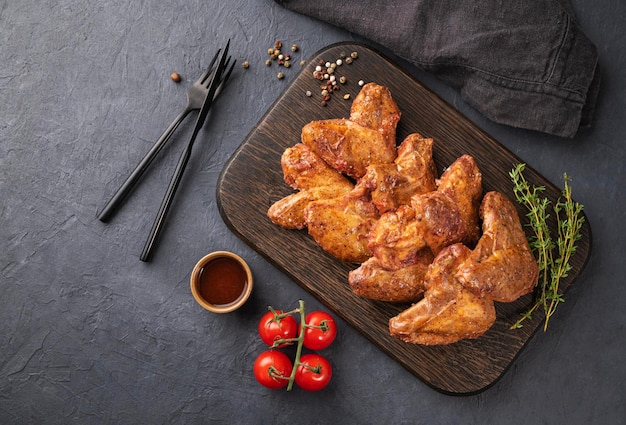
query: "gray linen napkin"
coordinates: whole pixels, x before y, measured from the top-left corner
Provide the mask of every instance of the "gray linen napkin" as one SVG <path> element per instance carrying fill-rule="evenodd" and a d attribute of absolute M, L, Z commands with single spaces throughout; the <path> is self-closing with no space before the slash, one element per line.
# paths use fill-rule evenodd
<path fill-rule="evenodd" d="M 572 138 L 580 128 L 590 125 L 599 85 L 598 58 L 597 49 L 578 26 L 569 0 L 504 1 L 500 0 L 391 0 L 274 0 L 286 8 L 324 21 L 376 42 L 420 68 L 429 71 L 459 90 L 465 100 L 488 118 L 498 123 Z"/>

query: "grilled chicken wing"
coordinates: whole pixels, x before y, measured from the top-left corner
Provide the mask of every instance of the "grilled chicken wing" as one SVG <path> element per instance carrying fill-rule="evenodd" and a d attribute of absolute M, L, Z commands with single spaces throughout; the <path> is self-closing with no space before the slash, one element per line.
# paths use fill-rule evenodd
<path fill-rule="evenodd" d="M 350 116 L 350 120 L 355 123 L 365 127 L 374 129 L 380 132 L 386 140 L 386 143 L 395 146 L 396 144 L 396 127 L 401 115 L 400 111 L 388 88 L 374 83 L 368 83 L 363 86 L 356 97 L 351 106 Z"/>
<path fill-rule="evenodd" d="M 362 263 L 372 255 L 367 246 L 367 236 L 372 226 L 378 220 L 379 215 L 375 207 L 369 199 L 357 196 L 353 192 L 331 199 L 327 199 L 310 202 L 304 210 L 304 216 L 309 233 L 322 249 L 339 259 L 343 261 Z"/>
<path fill-rule="evenodd" d="M 347 192 L 353 189 L 353 185 L 349 180 L 336 170 L 331 167 L 305 144 L 299 143 L 291 147 L 287 148 L 281 157 L 281 165 L 285 182 L 293 188 L 301 190 L 315 188 L 323 186 L 331 186 L 336 187 L 338 191 Z"/>
<path fill-rule="evenodd" d="M 438 182 L 437 190 L 449 196 L 458 207 L 465 229 L 467 237 L 461 241 L 471 246 L 476 243 L 480 235 L 480 230 L 478 220 L 479 210 L 482 194 L 482 176 L 478 167 L 473 157 L 469 155 L 463 155 L 453 162 L 443 173 Z"/>
<path fill-rule="evenodd" d="M 383 163 L 392 163 L 396 157 L 396 127 L 400 117 L 399 107 L 391 97 L 388 89 L 370 82 L 363 87 L 353 102 L 349 119 L 342 118 L 313 121 L 305 125 L 302 130 L 301 141 L 308 146 L 336 170 L 355 179 L 360 179 L 365 173 L 368 165 Z"/>
<path fill-rule="evenodd" d="M 359 181 L 356 189 L 371 193 L 372 201 L 376 206 L 381 214 L 397 209 L 400 205 L 409 205 L 412 195 L 427 193 L 435 190 L 436 169 L 432 155 L 433 139 L 423 137 L 416 132 L 406 137 L 398 148 L 398 156 L 392 164 L 376 164 L 368 166 L 365 174 Z"/>
<path fill-rule="evenodd" d="M 371 251 L 381 262 L 386 269 L 398 269 L 413 263 L 423 249 L 429 248 L 435 256 L 446 246 L 459 242 L 475 242 L 470 234 L 478 224 L 478 205 L 474 199 L 480 199 L 482 188 L 479 171 L 471 157 L 465 156 L 458 159 L 443 173 L 436 191 L 413 196 L 410 205 L 400 206 L 397 210 L 384 213 L 373 227 L 368 239 L 368 246 Z"/>
<path fill-rule="evenodd" d="M 415 302 L 422 298 L 424 291 L 424 278 L 429 265 L 433 259 L 432 254 L 428 251 L 413 264 L 397 270 L 388 270 L 383 268 L 381 263 L 376 257 L 372 257 L 350 272 L 348 276 L 348 281 L 354 293 L 360 296 L 376 300 L 390 302 Z"/>
<path fill-rule="evenodd" d="M 287 229 L 302 229 L 306 227 L 306 221 L 304 215 L 304 211 L 310 202 L 325 199 L 330 199 L 336 197 L 339 192 L 335 186 L 321 186 L 303 190 L 296 192 L 281 199 L 272 204 L 268 210 L 267 215 L 273 223 Z"/>
<path fill-rule="evenodd" d="M 459 266 L 471 255 L 471 251 L 461 243 L 448 246 L 437 256 L 426 274 L 424 285 L 426 289 L 424 298 L 398 315 L 390 319 L 389 324 L 390 334 L 407 342 L 425 345 L 449 344 L 467 338 L 478 338 L 494 324 L 496 316 L 494 304 L 491 299 L 479 296 L 465 287 L 454 277 Z"/>
<path fill-rule="evenodd" d="M 335 169 L 355 179 L 362 177 L 365 173 L 368 165 L 379 163 L 392 163 L 396 156 L 396 145 L 388 142 L 387 138 L 377 130 L 359 125 L 347 119 L 338 118 L 326 120 L 313 121 L 305 125 L 302 130 L 302 142 L 307 145 Z"/>
<path fill-rule="evenodd" d="M 480 215 L 483 222 L 483 233 L 477 245 L 466 262 L 462 265 L 456 274 L 457 278 L 463 285 L 476 293 L 500 302 L 513 302 L 519 297 L 532 291 L 537 282 L 539 269 L 521 225 L 515 206 L 506 196 L 498 192 L 488 192 L 484 197 L 480 209 Z"/>
<path fill-rule="evenodd" d="M 289 229 L 302 229 L 307 225 L 304 216 L 304 210 L 309 203 L 316 200 L 333 198 L 350 192 L 354 185 L 345 177 L 337 171 L 329 166 L 316 154 L 303 144 L 297 144 L 294 146 L 286 149 L 281 158 L 281 164 L 285 182 L 293 188 L 299 191 L 276 202 L 269 207 L 267 214 L 271 221 L 280 226 Z"/>

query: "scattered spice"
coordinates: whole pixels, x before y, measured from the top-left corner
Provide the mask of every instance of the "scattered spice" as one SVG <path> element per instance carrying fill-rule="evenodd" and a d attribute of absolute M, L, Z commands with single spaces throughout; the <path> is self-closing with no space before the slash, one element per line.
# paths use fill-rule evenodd
<path fill-rule="evenodd" d="M 353 52 L 348 56 L 345 52 L 341 52 L 338 58 L 332 61 L 320 59 L 313 69 L 312 75 L 314 79 L 325 82 L 325 84 L 320 85 L 320 95 L 322 99 L 321 106 L 326 106 L 328 101 L 330 101 L 333 93 L 340 90 L 340 86 L 338 83 L 345 85 L 348 81 L 344 75 L 336 75 L 341 72 L 340 68 L 345 64 L 350 64 L 359 57 L 357 52 Z M 343 95 L 343 99 L 348 100 L 352 96 L 348 93 Z M 359 85 L 362 86 L 365 84 L 361 81 Z"/>
<path fill-rule="evenodd" d="M 175 72 L 173 72 L 170 76 L 171 80 L 177 83 L 179 83 L 182 79 L 181 75 L 179 73 Z"/>
<path fill-rule="evenodd" d="M 270 57 L 264 61 L 267 67 L 271 66 L 275 62 L 281 68 L 290 68 L 292 64 L 292 57 L 291 53 L 287 53 L 283 52 L 283 44 L 281 40 L 276 40 L 273 45 L 269 48 L 267 52 Z M 298 44 L 291 44 L 291 52 L 295 52 L 299 50 Z M 285 78 L 285 73 L 281 71 L 277 74 L 277 78 L 281 80 Z M 306 62 L 304 60 L 300 61 L 300 66 L 304 66 Z"/>

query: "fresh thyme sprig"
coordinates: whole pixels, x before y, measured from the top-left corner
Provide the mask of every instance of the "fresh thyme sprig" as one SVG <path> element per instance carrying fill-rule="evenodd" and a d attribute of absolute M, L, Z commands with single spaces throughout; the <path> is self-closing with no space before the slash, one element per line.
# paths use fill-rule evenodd
<path fill-rule="evenodd" d="M 529 239 L 529 243 L 536 257 L 540 272 L 538 281 L 539 289 L 537 298 L 531 308 L 523 314 L 519 320 L 511 326 L 511 329 L 521 328 L 524 320 L 531 318 L 533 313 L 541 307 L 545 313 L 544 331 L 547 330 L 549 320 L 554 313 L 559 303 L 565 302 L 559 290 L 559 285 L 562 279 L 566 277 L 571 269 L 570 261 L 576 250 L 576 243 L 581 237 L 580 231 L 584 221 L 582 213 L 583 205 L 573 201 L 571 196 L 570 177 L 565 173 L 563 177 L 564 187 L 559 198 L 553 208 L 557 221 L 557 238 L 555 243 L 548 224 L 550 200 L 542 196 L 546 187 L 531 185 L 525 178 L 523 174 L 526 164 L 517 164 L 513 170 L 509 173 L 512 180 L 514 193 L 518 203 L 526 207 L 528 211 L 529 225 L 533 231 L 533 235 Z"/>

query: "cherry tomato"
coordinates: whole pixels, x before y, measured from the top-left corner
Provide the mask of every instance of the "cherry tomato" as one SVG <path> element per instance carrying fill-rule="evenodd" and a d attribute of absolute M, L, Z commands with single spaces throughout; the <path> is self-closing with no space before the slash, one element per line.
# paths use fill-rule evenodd
<path fill-rule="evenodd" d="M 332 376 L 332 369 L 328 360 L 324 357 L 318 354 L 305 354 L 300 357 L 300 361 L 297 367 L 295 377 L 295 381 L 298 386 L 304 390 L 309 391 L 318 391 L 326 387 L 330 381 Z"/>
<path fill-rule="evenodd" d="M 315 311 L 307 314 L 305 320 L 306 324 L 304 332 L 304 336 L 303 343 L 305 347 L 311 350 L 321 350 L 328 347 L 335 339 L 337 334 L 337 326 L 335 321 L 330 314 L 322 311 Z"/>
<path fill-rule="evenodd" d="M 269 311 L 263 315 L 258 326 L 258 331 L 261 338 L 268 346 L 273 347 L 276 340 L 284 339 L 295 338 L 298 330 L 298 324 L 293 316 L 289 315 L 279 319 L 276 319 L 273 311 Z M 275 346 L 278 348 L 288 345 L 287 343 Z M 277 309 L 276 314 L 282 314 L 282 311 L 278 310 Z"/>
<path fill-rule="evenodd" d="M 280 351 L 272 350 L 267 350 L 258 356 L 254 363 L 253 370 L 256 380 L 262 385 L 268 388 L 275 389 L 279 389 L 288 385 L 290 376 L 292 372 L 293 368 L 292 362 L 288 356 Z"/>

